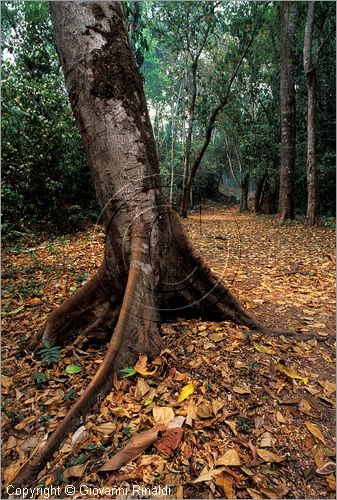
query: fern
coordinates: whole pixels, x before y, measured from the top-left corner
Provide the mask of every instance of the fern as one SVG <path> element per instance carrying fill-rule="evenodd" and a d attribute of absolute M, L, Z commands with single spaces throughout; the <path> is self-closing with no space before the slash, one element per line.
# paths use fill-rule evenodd
<path fill-rule="evenodd" d="M 61 354 L 60 347 L 58 346 L 52 346 L 51 342 L 48 340 L 43 340 L 43 343 L 45 347 L 39 351 L 38 352 L 42 359 L 42 363 L 47 365 L 50 366 L 59 361 Z"/>

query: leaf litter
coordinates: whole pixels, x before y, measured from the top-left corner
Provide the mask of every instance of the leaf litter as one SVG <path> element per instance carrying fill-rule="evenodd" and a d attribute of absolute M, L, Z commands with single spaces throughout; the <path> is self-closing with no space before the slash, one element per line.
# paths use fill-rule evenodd
<path fill-rule="evenodd" d="M 162 325 L 163 342 L 168 346 L 152 363 L 143 354 L 134 367 L 129 367 L 125 378 L 114 377 L 114 389 L 100 405 L 96 413 L 88 416 L 54 456 L 50 468 L 41 473 L 36 484 L 81 484 L 88 481 L 97 487 L 108 484 L 123 487 L 134 483 L 147 485 L 170 485 L 172 498 L 334 498 L 335 472 L 334 410 L 335 406 L 334 360 L 333 342 L 329 339 L 324 342 L 266 338 L 228 322 L 216 323 L 191 320 Z M 100 262 L 99 248 L 103 251 L 104 239 L 98 226 L 78 235 L 60 238 L 27 252 L 6 248 L 3 253 L 3 360 L 1 381 L 3 398 L 3 442 L 2 461 L 4 486 L 12 481 L 22 464 L 44 444 L 48 435 L 55 429 L 95 372 L 105 353 L 105 347 L 93 344 L 86 351 L 63 345 L 50 366 L 25 348 L 25 342 L 41 327 L 49 312 L 79 287 L 97 268 Z M 249 214 L 237 217 L 234 210 L 213 209 L 202 215 L 202 228 L 198 216 L 189 217 L 186 228 L 195 244 L 215 272 L 222 274 L 243 303 L 268 325 L 305 332 L 315 330 L 323 336 L 331 332 L 334 324 L 334 270 L 333 265 L 334 233 L 328 228 L 308 229 L 301 225 L 280 227 L 271 219 L 257 218 Z M 218 235 L 225 235 L 231 242 L 231 251 L 228 256 L 216 243 Z M 289 274 L 295 263 L 301 274 Z"/>

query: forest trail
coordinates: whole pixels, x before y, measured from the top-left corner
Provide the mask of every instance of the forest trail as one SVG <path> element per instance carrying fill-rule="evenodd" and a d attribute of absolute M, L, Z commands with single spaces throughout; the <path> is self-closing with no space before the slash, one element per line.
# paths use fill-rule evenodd
<path fill-rule="evenodd" d="M 115 382 L 115 389 L 92 415 L 86 418 L 79 441 L 72 443 L 70 437 L 54 458 L 51 469 L 43 474 L 37 483 L 66 485 L 66 481 L 77 486 L 89 482 L 98 487 L 105 485 L 124 487 L 136 484 L 151 486 L 170 485 L 172 498 L 266 498 L 334 498 L 335 475 L 316 473 L 335 457 L 334 424 L 335 400 L 334 349 L 332 340 L 303 342 L 283 339 L 269 339 L 227 322 L 217 323 L 185 320 L 163 325 L 162 330 L 167 349 L 146 369 Z M 105 352 L 104 348 L 92 346 L 86 352 L 62 346 L 59 361 L 50 367 L 41 365 L 41 356 L 25 351 L 24 344 L 44 322 L 48 313 L 87 279 L 99 265 L 105 245 L 101 227 L 92 227 L 88 231 L 52 240 L 30 249 L 15 247 L 3 250 L 3 299 L 2 364 L 3 452 L 4 482 L 9 484 L 21 466 L 41 443 L 46 433 L 54 429 L 95 372 Z M 200 214 L 196 212 L 183 222 L 197 249 L 217 274 L 221 276 L 249 311 L 268 326 L 305 332 L 314 331 L 323 337 L 334 331 L 335 303 L 335 231 L 329 227 L 308 228 L 299 224 L 279 226 L 272 218 L 256 217 L 250 213 L 238 214 L 237 209 L 210 208 Z M 123 469 L 107 474 L 96 473 L 100 466 L 127 442 L 132 431 L 147 429 L 159 420 L 155 407 L 170 407 L 176 416 L 186 417 L 181 441 L 168 457 L 151 447 Z M 178 404 L 177 397 L 187 384 L 193 392 Z M 66 373 L 65 368 L 73 365 L 82 368 L 78 373 Z"/>

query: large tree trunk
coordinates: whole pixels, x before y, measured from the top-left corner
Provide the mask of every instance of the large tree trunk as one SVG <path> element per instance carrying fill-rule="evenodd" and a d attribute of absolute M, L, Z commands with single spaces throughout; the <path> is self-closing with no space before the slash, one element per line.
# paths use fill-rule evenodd
<path fill-rule="evenodd" d="M 15 481 L 15 486 L 31 483 L 46 464 L 67 435 L 79 426 L 81 417 L 111 390 L 113 372 L 122 367 L 133 365 L 141 352 L 152 358 L 159 353 L 161 342 L 159 332 L 161 322 L 167 318 L 182 317 L 199 317 L 220 320 L 228 319 L 267 334 L 281 334 L 264 327 L 247 313 L 221 280 L 216 277 L 194 250 L 184 232 L 178 217 L 164 199 L 161 188 L 157 155 L 141 81 L 131 52 L 119 2 L 63 2 L 50 2 L 56 41 L 65 77 L 70 100 L 85 146 L 101 207 L 106 236 L 105 254 L 103 264 L 95 276 L 80 290 L 50 315 L 36 342 L 42 337 L 54 342 L 69 341 L 81 327 L 81 333 L 75 342 L 85 342 L 88 336 L 104 332 L 107 339 L 111 338 L 104 360 L 95 376 L 59 426 L 32 460 L 21 469 Z"/>
<path fill-rule="evenodd" d="M 316 170 L 316 118 L 317 96 L 317 88 L 316 73 L 312 58 L 312 43 L 314 15 L 315 2 L 311 0 L 308 4 L 307 19 L 304 43 L 304 70 L 306 78 L 308 95 L 307 126 L 307 185 L 308 189 L 307 210 L 307 221 L 309 226 L 316 226 L 318 222 L 317 191 Z"/>
<path fill-rule="evenodd" d="M 295 65 L 296 29 L 299 10 L 298 3 L 283 1 L 280 6 L 281 24 L 281 31 L 280 38 L 281 42 L 280 51 L 280 84 L 281 138 L 281 154 L 280 177 L 279 204 L 279 218 L 281 222 L 295 217 L 294 208 L 294 176 L 296 152 L 296 112 L 295 89 Z"/>

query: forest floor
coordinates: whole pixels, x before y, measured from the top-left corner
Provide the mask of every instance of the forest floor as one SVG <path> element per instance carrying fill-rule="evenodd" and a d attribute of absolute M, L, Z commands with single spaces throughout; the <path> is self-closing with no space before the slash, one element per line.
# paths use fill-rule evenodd
<path fill-rule="evenodd" d="M 87 417 L 78 431 L 67 440 L 33 486 L 60 486 L 60 498 L 66 498 L 64 487 L 73 485 L 77 492 L 68 498 L 99 498 L 140 496 L 132 486 L 154 488 L 151 494 L 145 491 L 141 497 L 166 497 L 158 487 L 170 486 L 171 498 L 335 498 L 335 422 L 335 342 L 326 336 L 335 330 L 335 233 L 333 229 L 321 227 L 312 229 L 296 224 L 280 226 L 271 218 L 238 213 L 236 208 L 227 209 L 217 207 L 189 217 L 184 223 L 194 243 L 216 273 L 221 276 L 252 314 L 269 326 L 305 332 L 316 331 L 323 340 L 296 341 L 284 338 L 272 339 L 256 334 L 228 322 L 216 323 L 193 320 L 183 320 L 161 326 L 166 348 L 151 365 L 143 357 L 134 370 L 127 371 L 124 378 L 114 380 L 114 389 L 92 414 Z M 25 351 L 25 343 L 44 322 L 48 313 L 79 287 L 94 272 L 101 260 L 104 243 L 101 227 L 93 227 L 82 233 L 55 239 L 33 248 L 6 248 L 3 253 L 2 405 L 2 460 L 4 485 L 10 484 L 20 467 L 39 447 L 46 437 L 62 420 L 74 400 L 84 389 L 102 361 L 106 347 L 92 346 L 85 351 L 62 346 L 52 366 L 43 365 L 43 355 Z M 99 468 L 128 443 L 131 435 L 161 423 L 166 425 L 174 416 L 175 431 L 167 431 L 136 458 L 120 468 L 109 472 L 98 472 Z"/>

